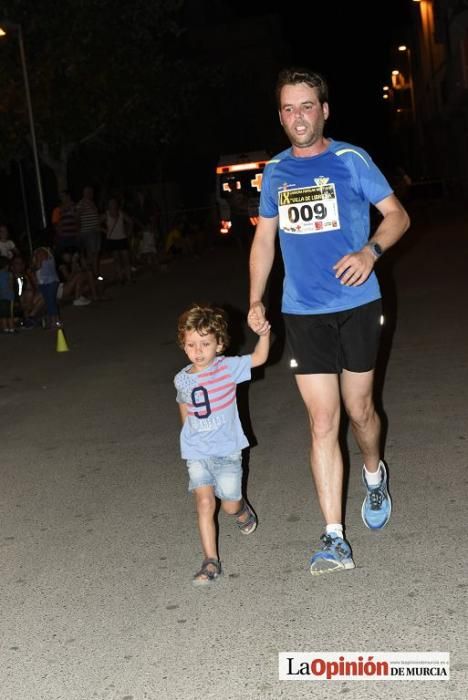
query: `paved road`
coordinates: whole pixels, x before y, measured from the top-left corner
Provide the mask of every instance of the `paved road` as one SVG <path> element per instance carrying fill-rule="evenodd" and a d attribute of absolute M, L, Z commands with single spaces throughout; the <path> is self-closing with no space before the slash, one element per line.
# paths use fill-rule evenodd
<path fill-rule="evenodd" d="M 0 340 L 1 472 L 0 504 L 2 519 L 0 570 L 2 596 L 0 694 L 1 700 L 179 700 L 223 697 L 227 700 L 293 698 L 425 698 L 464 698 L 468 696 L 466 641 L 466 513 L 468 422 L 467 215 L 430 207 L 420 211 L 411 232 L 394 255 L 388 255 L 381 272 L 387 295 L 387 338 L 380 371 L 387 376 L 380 400 L 388 422 L 386 452 L 395 507 L 391 525 L 381 533 L 369 533 L 361 523 L 360 459 L 352 439 L 347 440 L 350 469 L 346 527 L 357 565 L 356 570 L 312 579 L 306 563 L 323 527 L 308 469 L 306 417 L 278 341 L 270 364 L 241 395 L 257 444 L 251 451 L 247 492 L 261 519 L 257 533 L 250 538 L 240 537 L 231 522 L 221 515 L 220 547 L 226 575 L 214 589 L 193 590 L 189 578 L 200 562 L 193 504 L 186 491 L 186 475 L 178 454 L 178 420 L 172 377 L 185 361 L 174 341 L 176 315 L 193 300 L 208 299 L 232 305 L 236 342 L 242 352 L 253 348 L 254 338 L 243 324 L 247 285 L 244 262 L 233 249 L 219 248 L 198 261 L 179 260 L 168 272 L 110 292 L 114 298 L 93 307 L 64 310 L 70 353 L 55 353 L 55 336 L 42 330 Z M 377 651 L 451 651 L 450 682 L 278 682 L 278 651 Z"/>

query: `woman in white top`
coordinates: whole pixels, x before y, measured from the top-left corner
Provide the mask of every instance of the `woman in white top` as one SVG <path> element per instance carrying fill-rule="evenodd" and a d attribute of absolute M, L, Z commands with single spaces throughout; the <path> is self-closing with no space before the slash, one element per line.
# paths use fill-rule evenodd
<path fill-rule="evenodd" d="M 133 223 L 129 216 L 121 210 L 117 199 L 113 198 L 109 200 L 108 208 L 103 217 L 105 226 L 106 244 L 106 248 L 112 253 L 118 279 L 123 284 L 132 280 L 129 250 L 129 244 L 128 235 L 131 231 L 133 227 Z"/>

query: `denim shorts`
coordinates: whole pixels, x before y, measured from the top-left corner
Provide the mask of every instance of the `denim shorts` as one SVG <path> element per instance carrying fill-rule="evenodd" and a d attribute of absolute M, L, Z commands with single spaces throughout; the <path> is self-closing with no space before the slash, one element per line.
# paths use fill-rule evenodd
<path fill-rule="evenodd" d="M 230 500 L 237 501 L 241 499 L 242 465 L 242 456 L 240 451 L 227 456 L 221 457 L 210 456 L 203 459 L 186 460 L 190 479 L 188 489 L 190 491 L 203 486 L 213 486 L 216 496 L 222 500 Z"/>

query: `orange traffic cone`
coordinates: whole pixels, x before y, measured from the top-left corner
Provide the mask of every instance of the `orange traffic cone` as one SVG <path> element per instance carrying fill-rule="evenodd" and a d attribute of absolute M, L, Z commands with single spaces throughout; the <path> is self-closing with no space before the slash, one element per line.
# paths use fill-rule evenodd
<path fill-rule="evenodd" d="M 56 351 L 59 352 L 65 352 L 69 351 L 69 348 L 64 335 L 63 330 L 62 328 L 58 328 L 57 335 Z"/>

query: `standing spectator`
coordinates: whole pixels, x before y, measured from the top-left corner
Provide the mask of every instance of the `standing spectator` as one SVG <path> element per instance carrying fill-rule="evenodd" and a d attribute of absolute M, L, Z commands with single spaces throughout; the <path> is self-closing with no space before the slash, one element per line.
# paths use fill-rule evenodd
<path fill-rule="evenodd" d="M 14 288 L 13 277 L 9 269 L 9 259 L 1 255 L 0 260 L 0 317 L 2 332 L 5 333 L 15 333 L 13 308 L 14 306 Z"/>
<path fill-rule="evenodd" d="M 132 280 L 129 250 L 129 243 L 128 234 L 132 232 L 133 223 L 129 216 L 121 209 L 117 199 L 113 198 L 109 200 L 107 212 L 102 217 L 105 226 L 106 244 L 108 250 L 112 253 L 118 279 L 123 284 Z"/>
<path fill-rule="evenodd" d="M 77 209 L 80 225 L 80 238 L 82 249 L 86 257 L 94 275 L 98 277 L 99 259 L 101 244 L 100 218 L 97 206 L 94 201 L 94 192 L 92 187 L 86 186 L 83 190 L 83 194 L 82 198 L 77 205 Z"/>
<path fill-rule="evenodd" d="M 80 249 L 79 228 L 79 219 L 76 208 L 69 191 L 63 191 L 60 196 L 61 198 L 61 204 L 55 208 L 52 214 L 52 222 L 55 228 L 56 235 L 55 242 L 55 248 L 56 252 L 60 252 L 66 248 Z"/>
<path fill-rule="evenodd" d="M 15 255 L 19 255 L 19 252 L 14 242 L 10 238 L 8 228 L 4 225 L 0 225 L 0 255 L 9 259 L 12 259 Z"/>

